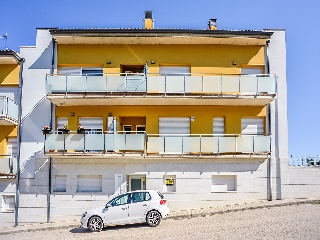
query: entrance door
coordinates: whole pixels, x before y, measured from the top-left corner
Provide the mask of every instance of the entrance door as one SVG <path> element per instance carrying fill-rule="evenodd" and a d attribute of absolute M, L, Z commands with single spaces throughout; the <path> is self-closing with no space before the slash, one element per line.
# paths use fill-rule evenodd
<path fill-rule="evenodd" d="M 133 176 L 129 176 L 129 191 L 144 190 L 146 190 L 146 185 L 145 176 L 137 176 L 131 175 Z"/>

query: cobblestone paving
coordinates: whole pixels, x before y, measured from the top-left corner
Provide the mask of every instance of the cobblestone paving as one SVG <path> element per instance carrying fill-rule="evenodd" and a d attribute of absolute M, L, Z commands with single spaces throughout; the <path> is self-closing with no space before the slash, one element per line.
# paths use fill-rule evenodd
<path fill-rule="evenodd" d="M 155 239 L 168 240 L 175 239 L 179 240 L 200 239 L 281 239 L 320 239 L 320 231 L 319 227 L 320 219 L 320 204 L 305 204 L 299 205 L 258 208 L 249 210 L 241 210 L 239 206 L 234 206 L 230 207 L 230 212 L 226 211 L 222 214 L 217 213 L 211 216 L 213 209 L 198 210 L 194 215 L 199 214 L 198 217 L 182 219 L 168 219 L 163 221 L 158 227 L 152 228 L 144 224 L 125 226 L 112 227 L 106 228 L 100 233 L 92 233 L 85 229 L 71 228 L 42 231 L 28 232 L 2 235 L 0 240 L 47 239 L 139 239 Z"/>

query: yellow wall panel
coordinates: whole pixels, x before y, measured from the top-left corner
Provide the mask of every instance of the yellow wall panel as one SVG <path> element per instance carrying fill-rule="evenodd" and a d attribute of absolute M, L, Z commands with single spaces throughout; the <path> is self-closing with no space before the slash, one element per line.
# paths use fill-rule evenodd
<path fill-rule="evenodd" d="M 17 137 L 17 127 L 15 126 L 0 126 L 0 155 L 4 155 L 7 154 L 7 138 L 10 137 Z"/>
<path fill-rule="evenodd" d="M 19 83 L 19 73 L 20 67 L 19 65 L 9 64 L 1 64 L 0 67 L 0 86 L 3 85 L 18 85 Z"/>

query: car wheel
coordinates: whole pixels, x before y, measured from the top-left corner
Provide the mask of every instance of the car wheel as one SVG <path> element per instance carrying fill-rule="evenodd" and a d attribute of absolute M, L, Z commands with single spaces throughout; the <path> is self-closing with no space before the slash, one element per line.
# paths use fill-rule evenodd
<path fill-rule="evenodd" d="M 154 227 L 158 226 L 159 225 L 161 220 L 161 216 L 159 212 L 155 210 L 153 210 L 149 212 L 148 213 L 146 217 L 146 221 L 149 226 Z"/>
<path fill-rule="evenodd" d="M 88 228 L 89 226 L 90 231 L 95 232 L 99 232 L 101 231 L 103 227 L 103 223 L 101 218 L 97 216 L 92 216 L 94 217 L 91 217 L 88 223 Z"/>

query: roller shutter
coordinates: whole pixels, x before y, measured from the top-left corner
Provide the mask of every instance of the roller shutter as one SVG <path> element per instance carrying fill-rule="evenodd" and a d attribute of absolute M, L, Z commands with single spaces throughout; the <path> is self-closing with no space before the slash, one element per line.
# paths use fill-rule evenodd
<path fill-rule="evenodd" d="M 87 133 L 102 133 L 103 129 L 103 118 L 101 117 L 80 117 L 79 120 L 79 124 L 83 126 L 87 131 Z"/>
<path fill-rule="evenodd" d="M 262 118 L 242 118 L 241 120 L 242 130 L 242 134 L 245 135 L 263 135 L 264 133 L 264 119 Z"/>
<path fill-rule="evenodd" d="M 225 132 L 225 130 L 224 117 L 214 117 L 213 120 L 213 134 L 224 134 Z"/>
<path fill-rule="evenodd" d="M 160 117 L 159 120 L 159 134 L 190 134 L 190 118 L 188 117 Z"/>

